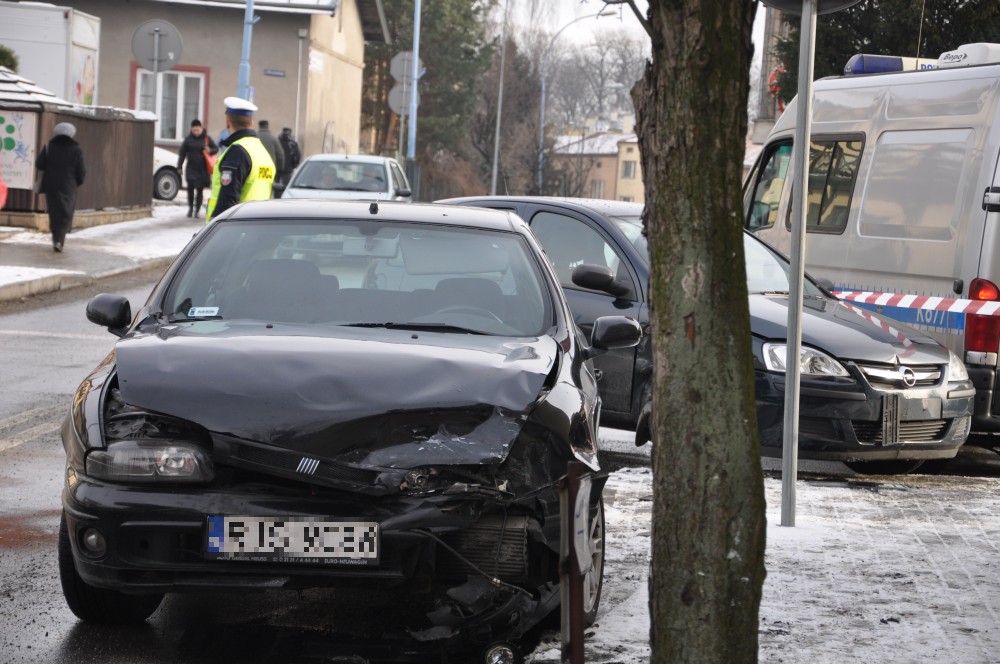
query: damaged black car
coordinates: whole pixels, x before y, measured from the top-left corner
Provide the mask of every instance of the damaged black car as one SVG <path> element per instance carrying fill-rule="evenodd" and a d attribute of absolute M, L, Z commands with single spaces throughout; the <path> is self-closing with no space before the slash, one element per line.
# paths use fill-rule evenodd
<path fill-rule="evenodd" d="M 593 473 L 584 612 L 592 623 L 599 607 L 604 559 L 602 473 L 598 451 L 599 396 L 591 356 L 637 344 L 642 333 L 636 321 L 618 315 L 599 319 L 586 340 L 574 324 L 558 281 L 526 224 L 510 212 L 444 206 L 274 200 L 235 207 L 201 231 L 175 261 L 137 312 L 123 296 L 99 294 L 88 304 L 87 317 L 120 337 L 114 349 L 78 388 L 62 433 L 67 460 L 58 556 L 67 605 L 83 621 L 115 624 L 143 622 L 157 609 L 165 592 L 340 587 L 400 587 L 422 607 L 418 617 L 398 628 L 416 642 L 483 648 L 498 641 L 514 641 L 559 607 L 559 481 L 571 461 L 583 462 Z"/>

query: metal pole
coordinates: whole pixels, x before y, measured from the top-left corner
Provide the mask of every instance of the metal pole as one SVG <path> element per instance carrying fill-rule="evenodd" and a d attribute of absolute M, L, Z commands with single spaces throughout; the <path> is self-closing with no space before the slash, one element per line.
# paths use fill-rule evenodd
<path fill-rule="evenodd" d="M 504 6 L 504 10 L 501 40 L 501 59 L 500 64 L 497 109 L 492 167 L 491 190 L 491 194 L 496 196 L 499 154 L 499 145 L 502 111 L 504 84 L 505 58 L 507 26 L 507 21 L 509 6 L 509 0 L 507 0 Z"/>
<path fill-rule="evenodd" d="M 251 49 L 252 31 L 254 20 L 253 14 L 254 4 L 254 0 L 247 0 L 245 12 L 242 50 L 238 73 L 238 83 L 237 96 L 243 99 L 249 99 L 250 62 L 249 61 Z"/>
<path fill-rule="evenodd" d="M 300 109 L 303 53 L 303 44 L 307 33 L 307 29 L 298 29 L 298 53 L 297 76 L 296 101 L 296 105 L 294 125 L 294 135 L 296 140 L 301 144 L 301 138 L 299 135 Z"/>
<path fill-rule="evenodd" d="M 419 59 L 420 26 L 421 16 L 421 0 L 415 0 L 414 11 L 414 29 L 410 80 L 411 84 L 409 104 L 407 158 L 411 163 L 415 157 L 415 147 L 417 123 L 417 87 Z"/>
<path fill-rule="evenodd" d="M 546 100 L 546 84 L 548 56 L 557 38 L 569 27 L 576 22 L 589 18 L 596 18 L 615 14 L 614 10 L 608 9 L 598 13 L 581 16 L 568 22 L 553 35 L 542 54 L 540 70 L 541 87 L 540 92 L 540 112 L 536 183 L 538 194 L 542 195 L 543 177 L 544 149 L 545 110 Z"/>
<path fill-rule="evenodd" d="M 802 311 L 805 252 L 805 234 L 808 191 L 807 189 L 811 132 L 812 84 L 816 26 L 817 0 L 804 0 L 801 20 L 798 88 L 798 102 L 792 159 L 793 175 L 793 197 L 787 329 L 786 379 L 783 430 L 781 526 L 795 527 L 795 482 L 797 477 L 799 401 L 800 387 L 801 315 Z"/>
<path fill-rule="evenodd" d="M 536 187 L 538 195 L 543 195 L 543 162 L 544 140 L 545 116 L 546 86 L 546 64 L 547 50 L 543 57 L 540 74 L 541 84 L 539 135 L 538 147 L 537 164 Z"/>

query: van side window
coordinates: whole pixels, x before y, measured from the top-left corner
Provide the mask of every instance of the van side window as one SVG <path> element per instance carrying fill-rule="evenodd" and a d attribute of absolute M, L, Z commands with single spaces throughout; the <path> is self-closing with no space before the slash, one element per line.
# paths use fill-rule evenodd
<path fill-rule="evenodd" d="M 846 228 L 859 164 L 864 143 L 860 137 L 815 140 L 811 143 L 806 222 L 806 231 L 812 233 L 842 234 Z M 794 206 L 790 205 L 785 227 L 791 229 L 791 211 Z"/>
<path fill-rule="evenodd" d="M 752 192 L 752 196 L 746 196 L 744 201 L 745 209 L 745 228 L 755 230 L 771 226 L 775 223 L 778 213 L 778 208 L 792 154 L 792 142 L 784 142 L 768 148 L 759 171 L 752 177 L 753 187 L 747 190 L 747 195 Z"/>

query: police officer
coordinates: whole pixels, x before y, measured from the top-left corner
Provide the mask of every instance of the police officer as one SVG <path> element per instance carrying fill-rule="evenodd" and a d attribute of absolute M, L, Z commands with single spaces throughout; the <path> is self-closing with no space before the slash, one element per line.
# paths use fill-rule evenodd
<path fill-rule="evenodd" d="M 226 128 L 231 134 L 220 142 L 221 153 L 212 176 L 212 187 L 206 214 L 206 224 L 227 209 L 241 202 L 270 199 L 272 187 L 276 174 L 275 164 L 252 128 L 252 115 L 257 109 L 256 105 L 237 97 L 227 97 L 224 101 L 226 109 Z"/>

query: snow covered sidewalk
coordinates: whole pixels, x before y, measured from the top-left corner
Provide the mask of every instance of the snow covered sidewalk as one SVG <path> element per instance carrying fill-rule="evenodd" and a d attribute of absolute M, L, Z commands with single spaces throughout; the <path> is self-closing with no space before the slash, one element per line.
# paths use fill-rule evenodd
<path fill-rule="evenodd" d="M 781 481 L 775 478 L 765 479 L 768 521 L 766 563 L 768 572 L 760 614 L 760 661 L 773 663 L 834 664 L 856 661 L 872 664 L 931 661 L 982 664 L 1000 661 L 1000 479 L 918 475 L 878 479 L 837 478 L 798 481 L 796 528 L 780 528 Z M 648 661 L 648 595 L 649 527 L 652 504 L 651 471 L 644 467 L 614 472 L 605 492 L 608 542 L 604 595 L 597 625 L 588 631 L 587 662 L 628 664 Z M 536 664 L 559 663 L 558 635 L 552 634 L 527 660 Z"/>

